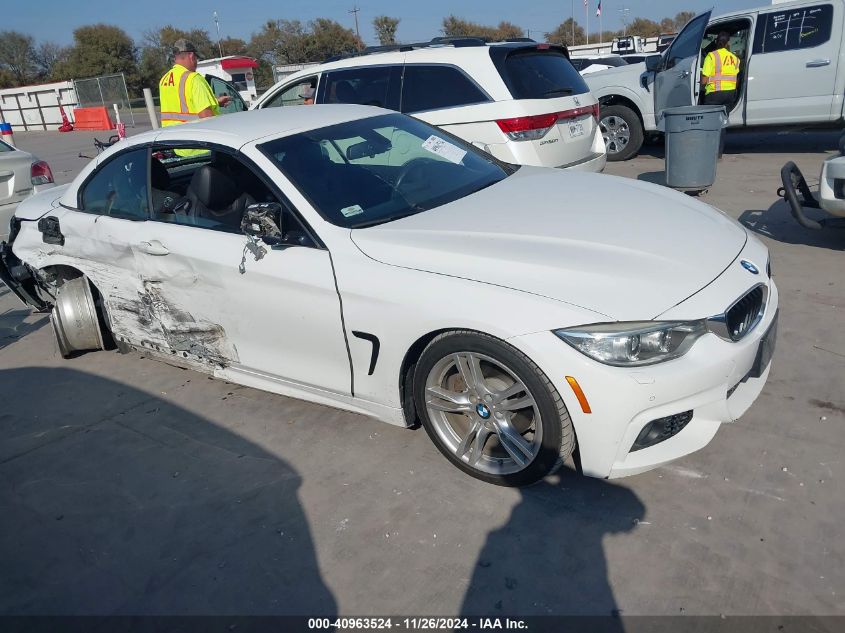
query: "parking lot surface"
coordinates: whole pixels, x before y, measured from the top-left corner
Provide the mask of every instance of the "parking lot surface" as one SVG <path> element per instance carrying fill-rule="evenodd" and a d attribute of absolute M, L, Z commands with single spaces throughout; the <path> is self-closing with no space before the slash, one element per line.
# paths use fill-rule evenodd
<path fill-rule="evenodd" d="M 845 228 L 813 232 L 799 226 L 776 195 L 782 163 L 794 159 L 811 182 L 838 141 L 835 131 L 729 133 L 716 184 L 703 199 L 739 220 L 768 244 L 781 301 L 779 342 L 768 384 L 758 401 L 738 423 L 723 426 L 709 447 L 674 464 L 630 479 L 605 481 L 583 478 L 571 469 L 525 490 L 500 488 L 466 477 L 443 458 L 422 430 L 398 429 L 361 416 L 229 384 L 134 354 L 99 352 L 64 361 L 58 355 L 47 316 L 29 313 L 6 288 L 0 289 L 0 589 L 0 612 L 22 614 L 465 614 L 469 615 L 594 614 L 845 614 L 845 503 Z M 19 133 L 16 144 L 50 162 L 58 182 L 68 182 L 87 162 L 76 153 L 93 151 L 92 133 Z M 609 163 L 605 173 L 661 182 L 663 149 L 653 146 L 632 162 Z"/>

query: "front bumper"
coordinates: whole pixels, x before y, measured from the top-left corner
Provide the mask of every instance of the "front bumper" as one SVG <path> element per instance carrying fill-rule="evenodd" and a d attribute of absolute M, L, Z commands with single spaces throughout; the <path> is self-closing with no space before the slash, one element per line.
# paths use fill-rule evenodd
<path fill-rule="evenodd" d="M 762 338 L 775 320 L 779 301 L 777 289 L 773 281 L 768 280 L 769 295 L 765 313 L 759 324 L 739 342 L 729 342 L 709 333 L 701 337 L 683 357 L 657 365 L 635 368 L 617 368 L 596 362 L 570 347 L 551 332 L 540 332 L 517 337 L 510 341 L 535 361 L 556 386 L 568 409 L 575 429 L 583 472 L 593 477 L 612 478 L 640 473 L 678 459 L 707 445 L 721 424 L 736 421 L 760 395 L 770 370 L 770 364 L 755 378 L 749 376 L 756 359 Z M 692 420 L 677 434 L 655 445 L 635 451 L 631 450 L 639 434 L 651 421 L 693 410 Z M 593 411 L 584 413 L 565 376 L 576 377 Z"/>

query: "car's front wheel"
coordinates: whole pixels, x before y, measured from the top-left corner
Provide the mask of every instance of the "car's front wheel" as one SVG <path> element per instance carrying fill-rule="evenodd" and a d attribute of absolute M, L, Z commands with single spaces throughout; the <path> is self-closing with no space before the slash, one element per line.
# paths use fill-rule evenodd
<path fill-rule="evenodd" d="M 642 146 L 644 134 L 642 123 L 636 113 L 631 109 L 623 105 L 601 106 L 599 126 L 606 145 L 608 161 L 622 161 L 630 159 L 638 153 Z"/>
<path fill-rule="evenodd" d="M 414 389 L 415 402 L 426 431 L 440 451 L 459 468 L 476 478 L 496 484 L 516 486 L 531 484 L 554 472 L 573 451 L 574 433 L 568 412 L 556 389 L 535 363 L 517 349 L 493 337 L 469 331 L 454 331 L 437 336 L 424 350 L 415 370 Z"/>

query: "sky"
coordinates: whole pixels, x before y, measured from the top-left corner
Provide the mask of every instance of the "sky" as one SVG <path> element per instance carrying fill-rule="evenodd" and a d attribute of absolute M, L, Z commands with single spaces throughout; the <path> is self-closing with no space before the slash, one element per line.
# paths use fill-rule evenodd
<path fill-rule="evenodd" d="M 384 15 L 401 18 L 396 37 L 401 41 L 423 41 L 440 34 L 442 19 L 450 14 L 478 23 L 493 25 L 503 20 L 512 22 L 529 31 L 531 37 L 538 39 L 572 15 L 573 4 L 577 23 L 585 25 L 584 0 L 469 0 L 462 2 L 443 0 L 290 0 L 276 3 L 250 0 L 145 0 L 126 5 L 116 0 L 86 0 L 69 3 L 65 0 L 44 0 L 28 3 L 18 0 L 8 0 L 13 9 L 5 9 L 1 29 L 29 33 L 38 41 L 53 41 L 62 45 L 72 43 L 72 30 L 81 25 L 103 22 L 121 27 L 137 41 L 145 31 L 169 24 L 181 28 L 206 28 L 214 39 L 216 32 L 212 12 L 218 12 L 221 37 L 239 37 L 247 40 L 268 19 L 308 20 L 327 16 L 354 30 L 355 22 L 351 9 L 357 6 L 360 33 L 366 44 L 377 44 L 371 21 L 375 16 Z M 606 30 L 622 29 L 620 8 L 628 8 L 629 20 L 639 16 L 658 20 L 684 10 L 699 12 L 715 6 L 714 15 L 767 4 L 762 0 L 602 0 L 602 27 Z M 598 32 L 599 18 L 595 17 L 597 0 L 589 0 L 589 32 Z"/>

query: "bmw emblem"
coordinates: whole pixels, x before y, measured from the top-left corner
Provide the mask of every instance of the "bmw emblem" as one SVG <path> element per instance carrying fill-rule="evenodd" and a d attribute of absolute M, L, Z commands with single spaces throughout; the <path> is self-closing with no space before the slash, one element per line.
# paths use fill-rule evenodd
<path fill-rule="evenodd" d="M 486 405 L 479 403 L 476 407 L 476 411 L 479 416 L 483 419 L 488 419 L 490 416 L 490 411 Z"/>
<path fill-rule="evenodd" d="M 759 274 L 759 270 L 754 264 L 747 260 L 741 260 L 741 264 L 743 268 L 744 268 L 751 273 L 756 275 Z"/>

